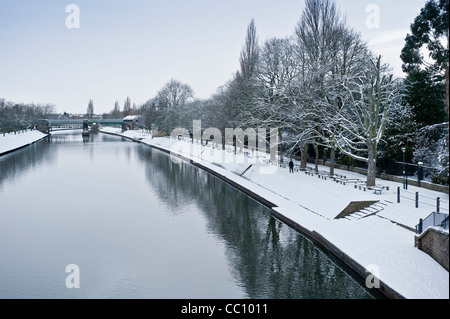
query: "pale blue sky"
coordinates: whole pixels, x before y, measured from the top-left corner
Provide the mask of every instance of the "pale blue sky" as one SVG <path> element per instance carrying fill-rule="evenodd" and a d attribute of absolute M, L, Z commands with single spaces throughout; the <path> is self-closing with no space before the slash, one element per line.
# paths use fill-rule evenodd
<path fill-rule="evenodd" d="M 197 98 L 206 98 L 212 95 L 218 87 L 226 83 L 239 68 L 239 54 L 244 42 L 247 24 L 254 17 L 260 42 L 268 38 L 289 36 L 293 33 L 304 6 L 304 0 L 132 0 L 128 1 L 82 0 L 0 0 L 0 98 L 18 102 L 54 103 L 58 112 L 85 113 L 90 98 L 94 100 L 95 113 L 112 111 L 115 100 L 119 101 L 122 107 L 127 95 L 138 105 L 153 97 L 162 86 L 173 77 L 192 86 Z M 341 12 L 347 16 L 347 23 L 358 31 L 369 41 L 374 53 L 383 55 L 386 62 L 390 62 L 396 76 L 402 76 L 399 54 L 410 25 L 427 0 L 336 0 Z M 66 28 L 66 6 L 72 3 L 78 5 L 80 12 L 80 29 L 70 29 Z M 367 15 L 366 8 L 369 4 L 376 4 L 380 10 L 380 27 L 369 29 L 366 24 Z"/>

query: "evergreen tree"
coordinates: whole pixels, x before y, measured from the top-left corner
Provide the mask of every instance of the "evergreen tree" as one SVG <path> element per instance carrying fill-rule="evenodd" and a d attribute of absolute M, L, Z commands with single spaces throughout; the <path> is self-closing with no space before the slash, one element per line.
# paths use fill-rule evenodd
<path fill-rule="evenodd" d="M 449 94 L 448 90 L 449 80 L 449 20 L 449 0 L 429 0 L 411 25 L 411 34 L 408 34 L 405 40 L 405 45 L 401 53 L 402 65 L 404 72 L 408 74 L 412 79 L 411 84 L 417 83 L 423 89 L 420 91 L 433 90 L 445 81 L 446 90 L 442 84 L 441 87 L 445 99 L 442 103 L 443 107 L 447 107 L 447 117 L 449 110 Z M 425 91 L 423 96 L 416 100 L 410 99 L 415 109 L 419 108 L 423 109 L 427 109 L 427 104 L 422 103 L 426 98 Z M 429 54 L 428 59 L 423 55 L 424 46 L 428 50 Z M 435 114 L 437 111 L 431 110 Z"/>
<path fill-rule="evenodd" d="M 401 55 L 403 71 L 407 73 L 406 86 L 406 100 L 413 108 L 415 118 L 419 125 L 414 147 L 414 156 L 416 161 L 420 160 L 435 168 L 439 167 L 438 180 L 448 183 L 449 159 L 448 155 L 449 141 L 448 133 L 449 99 L 449 0 L 429 0 L 411 25 L 411 34 L 407 35 Z M 429 53 L 428 58 L 423 55 L 425 47 Z M 439 158 L 438 162 L 426 159 L 430 156 L 435 159 Z"/>
<path fill-rule="evenodd" d="M 445 92 L 444 83 L 441 81 L 435 81 L 430 73 L 424 70 L 412 69 L 408 74 L 405 80 L 405 99 L 408 104 L 412 106 L 412 110 L 415 116 L 415 120 L 419 127 L 441 123 L 446 121 L 445 104 Z"/>

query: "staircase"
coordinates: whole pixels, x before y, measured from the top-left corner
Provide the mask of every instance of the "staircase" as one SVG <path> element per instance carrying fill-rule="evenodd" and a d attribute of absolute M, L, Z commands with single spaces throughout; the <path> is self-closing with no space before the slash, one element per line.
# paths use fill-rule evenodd
<path fill-rule="evenodd" d="M 366 207 L 351 213 L 345 216 L 341 217 L 350 220 L 356 220 L 360 219 L 374 215 L 383 210 L 391 203 L 387 201 L 378 201 Z"/>

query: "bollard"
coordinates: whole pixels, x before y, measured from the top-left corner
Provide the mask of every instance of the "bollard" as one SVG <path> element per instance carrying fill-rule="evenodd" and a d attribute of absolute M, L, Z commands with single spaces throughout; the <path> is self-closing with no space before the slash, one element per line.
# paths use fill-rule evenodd
<path fill-rule="evenodd" d="M 436 208 L 436 212 L 439 213 L 440 211 L 440 199 L 441 198 L 437 197 Z"/>
<path fill-rule="evenodd" d="M 397 190 L 397 203 L 400 203 L 400 187 L 398 187 Z"/>
<path fill-rule="evenodd" d="M 419 194 L 420 193 L 416 192 L 416 199 L 415 200 L 416 204 L 416 208 L 420 207 L 419 206 Z"/>
<path fill-rule="evenodd" d="M 421 187 L 421 182 L 423 174 L 423 162 L 418 162 L 418 172 L 417 176 L 418 180 L 418 187 Z"/>

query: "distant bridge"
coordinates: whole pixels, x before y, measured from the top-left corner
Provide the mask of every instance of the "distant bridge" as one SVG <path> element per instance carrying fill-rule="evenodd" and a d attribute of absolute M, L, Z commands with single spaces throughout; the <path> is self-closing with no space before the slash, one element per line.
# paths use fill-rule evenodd
<path fill-rule="evenodd" d="M 52 119 L 48 119 L 50 120 L 45 120 L 48 122 L 49 126 L 57 126 L 78 125 L 83 125 L 84 122 L 87 121 L 89 126 L 94 125 L 121 125 L 125 122 L 124 121 L 123 119 L 58 119 L 56 120 Z"/>
<path fill-rule="evenodd" d="M 42 132 L 46 133 L 50 133 L 52 131 L 72 130 L 77 129 L 86 129 L 89 127 L 95 127 L 97 128 L 101 125 L 119 125 L 124 127 L 124 119 L 43 119 L 38 121 L 37 129 Z"/>

